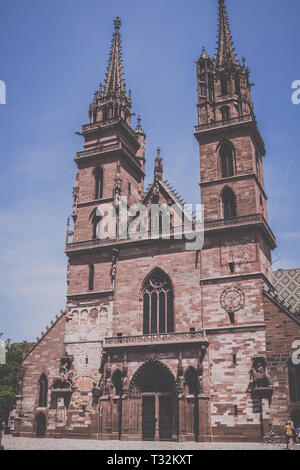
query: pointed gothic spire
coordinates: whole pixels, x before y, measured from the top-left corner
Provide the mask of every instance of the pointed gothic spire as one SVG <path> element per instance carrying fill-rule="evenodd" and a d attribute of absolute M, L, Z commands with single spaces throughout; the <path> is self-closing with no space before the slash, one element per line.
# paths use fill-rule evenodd
<path fill-rule="evenodd" d="M 225 0 L 219 0 L 219 31 L 217 56 L 216 60 L 217 66 L 221 67 L 228 63 L 237 64 L 237 60 L 230 30 Z"/>
<path fill-rule="evenodd" d="M 157 179 L 162 180 L 163 176 L 163 171 L 162 158 L 160 154 L 161 150 L 159 146 L 157 149 L 157 155 L 155 160 L 154 175 L 155 179 Z"/>
<path fill-rule="evenodd" d="M 119 93 L 121 94 L 125 94 L 125 83 L 123 79 L 122 62 L 121 55 L 122 57 L 121 44 L 120 31 L 121 21 L 119 17 L 115 17 L 114 24 L 115 29 L 113 34 L 108 66 L 104 89 L 104 95 Z"/>
<path fill-rule="evenodd" d="M 202 52 L 200 57 L 201 59 L 205 59 L 209 57 L 208 56 L 206 52 L 204 45 L 202 48 Z"/>

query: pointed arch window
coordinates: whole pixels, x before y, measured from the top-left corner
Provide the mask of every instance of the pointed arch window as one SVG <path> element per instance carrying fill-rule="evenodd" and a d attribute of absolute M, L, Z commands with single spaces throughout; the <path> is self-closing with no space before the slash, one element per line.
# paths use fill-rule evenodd
<path fill-rule="evenodd" d="M 98 227 L 98 224 L 101 223 L 102 216 L 96 214 L 96 210 L 94 210 L 91 214 L 90 218 L 92 225 L 92 239 L 95 240 L 98 238 L 98 233 L 100 233 L 100 227 Z"/>
<path fill-rule="evenodd" d="M 172 332 L 174 331 L 173 318 L 173 289 L 169 278 L 163 271 L 156 269 L 150 276 L 145 283 L 143 291 L 143 334 L 150 334 Z"/>
<path fill-rule="evenodd" d="M 89 289 L 90 291 L 94 290 L 94 265 L 92 264 L 90 265 L 89 266 Z"/>
<path fill-rule="evenodd" d="M 229 108 L 228 106 L 224 106 L 220 108 L 223 123 L 224 123 L 228 122 L 230 118 L 230 113 Z"/>
<path fill-rule="evenodd" d="M 236 202 L 236 197 L 234 193 L 230 188 L 226 187 L 223 191 L 222 196 L 223 211 L 223 215 L 224 219 L 228 219 L 237 217 Z"/>
<path fill-rule="evenodd" d="M 236 73 L 235 76 L 234 80 L 235 84 L 235 93 L 238 94 L 240 93 L 240 78 L 239 73 Z"/>
<path fill-rule="evenodd" d="M 206 97 L 207 95 L 207 88 L 205 83 L 200 83 L 200 94 L 202 97 Z"/>
<path fill-rule="evenodd" d="M 46 407 L 47 405 L 48 384 L 48 382 L 47 378 L 45 374 L 43 374 L 40 376 L 39 383 L 39 407 Z"/>
<path fill-rule="evenodd" d="M 93 175 L 94 173 L 95 183 L 95 189 L 94 198 L 97 199 L 101 199 L 103 196 L 103 168 L 99 166 L 97 166 L 94 170 Z"/>
<path fill-rule="evenodd" d="M 227 77 L 225 73 L 222 73 L 220 77 L 221 95 L 222 96 L 228 95 L 228 84 Z"/>
<path fill-rule="evenodd" d="M 230 144 L 226 142 L 221 145 L 221 147 L 219 153 L 220 157 L 221 169 L 221 173 L 223 178 L 230 177 L 234 175 L 234 165 L 233 150 Z"/>

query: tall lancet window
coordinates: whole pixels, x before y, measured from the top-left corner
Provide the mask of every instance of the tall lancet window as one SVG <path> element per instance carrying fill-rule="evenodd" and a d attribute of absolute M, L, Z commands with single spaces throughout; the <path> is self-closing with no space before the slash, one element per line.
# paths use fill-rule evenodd
<path fill-rule="evenodd" d="M 239 73 L 236 73 L 235 76 L 235 93 L 238 94 L 240 93 L 240 78 Z"/>
<path fill-rule="evenodd" d="M 229 143 L 226 142 L 221 145 L 219 153 L 220 157 L 220 159 L 221 173 L 223 178 L 228 177 L 230 177 L 234 175 L 234 167 L 233 150 Z"/>
<path fill-rule="evenodd" d="M 94 265 L 92 264 L 90 265 L 89 266 L 89 289 L 90 291 L 94 290 Z"/>
<path fill-rule="evenodd" d="M 48 382 L 47 378 L 45 374 L 43 374 L 40 376 L 39 383 L 39 407 L 46 407 L 47 405 L 48 384 Z"/>
<path fill-rule="evenodd" d="M 222 195 L 223 211 L 223 215 L 224 219 L 228 219 L 237 217 L 236 201 L 236 197 L 233 191 L 228 187 L 226 187 L 223 191 Z"/>
<path fill-rule="evenodd" d="M 97 214 L 96 210 L 93 210 L 90 216 L 90 220 L 92 225 L 92 239 L 94 240 L 101 237 L 99 237 L 100 231 L 100 226 L 98 226 L 101 222 L 101 216 Z"/>
<path fill-rule="evenodd" d="M 97 199 L 101 199 L 103 196 L 103 171 L 102 167 L 98 166 L 94 169 L 93 173 L 95 180 L 95 189 L 94 198 Z"/>
<path fill-rule="evenodd" d="M 150 334 L 172 332 L 174 331 L 173 306 L 173 289 L 169 278 L 161 269 L 155 269 L 147 279 L 146 279 L 143 290 L 143 334 Z"/>

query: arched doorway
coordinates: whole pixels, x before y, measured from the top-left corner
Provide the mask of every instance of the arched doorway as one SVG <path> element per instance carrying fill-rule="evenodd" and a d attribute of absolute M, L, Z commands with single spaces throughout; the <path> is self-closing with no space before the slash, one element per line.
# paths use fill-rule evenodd
<path fill-rule="evenodd" d="M 133 377 L 131 387 L 134 391 L 135 396 L 137 393 L 141 396 L 142 404 L 142 439 L 148 441 L 158 440 L 171 441 L 173 436 L 176 418 L 177 406 L 176 385 L 174 377 L 170 370 L 164 364 L 157 360 L 150 360 L 140 367 L 140 368 Z"/>
<path fill-rule="evenodd" d="M 35 419 L 36 423 L 36 437 L 44 437 L 46 432 L 46 417 L 44 413 L 38 413 Z"/>

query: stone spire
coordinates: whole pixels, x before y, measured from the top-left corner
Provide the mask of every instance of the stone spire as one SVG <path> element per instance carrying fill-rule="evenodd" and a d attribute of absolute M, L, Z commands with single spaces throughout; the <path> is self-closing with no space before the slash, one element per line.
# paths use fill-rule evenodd
<path fill-rule="evenodd" d="M 206 52 L 204 45 L 202 48 L 202 52 L 200 58 L 201 59 L 207 59 L 208 57 L 207 53 Z"/>
<path fill-rule="evenodd" d="M 218 47 L 216 61 L 217 66 L 220 67 L 224 66 L 229 63 L 237 64 L 237 61 L 232 39 L 225 2 L 225 0 L 219 0 L 219 19 L 218 42 Z"/>
<path fill-rule="evenodd" d="M 125 83 L 123 79 L 122 62 L 122 57 L 120 31 L 121 21 L 118 16 L 114 21 L 114 25 L 115 29 L 113 34 L 111 48 L 104 89 L 104 96 L 111 94 L 125 94 Z"/>
<path fill-rule="evenodd" d="M 163 171 L 162 158 L 160 154 L 161 150 L 158 146 L 157 151 L 157 155 L 155 161 L 154 174 L 154 178 L 157 179 L 162 180 L 163 176 Z"/>
<path fill-rule="evenodd" d="M 132 103 L 130 90 L 127 97 L 125 82 L 123 78 L 121 42 L 120 31 L 121 21 L 118 16 L 114 21 L 114 30 L 105 81 L 104 88 L 101 83 L 99 90 L 94 92 L 94 98 L 89 108 L 89 119 L 90 123 L 105 122 L 115 118 L 115 120 L 124 119 L 129 126 L 131 123 L 131 109 Z"/>

